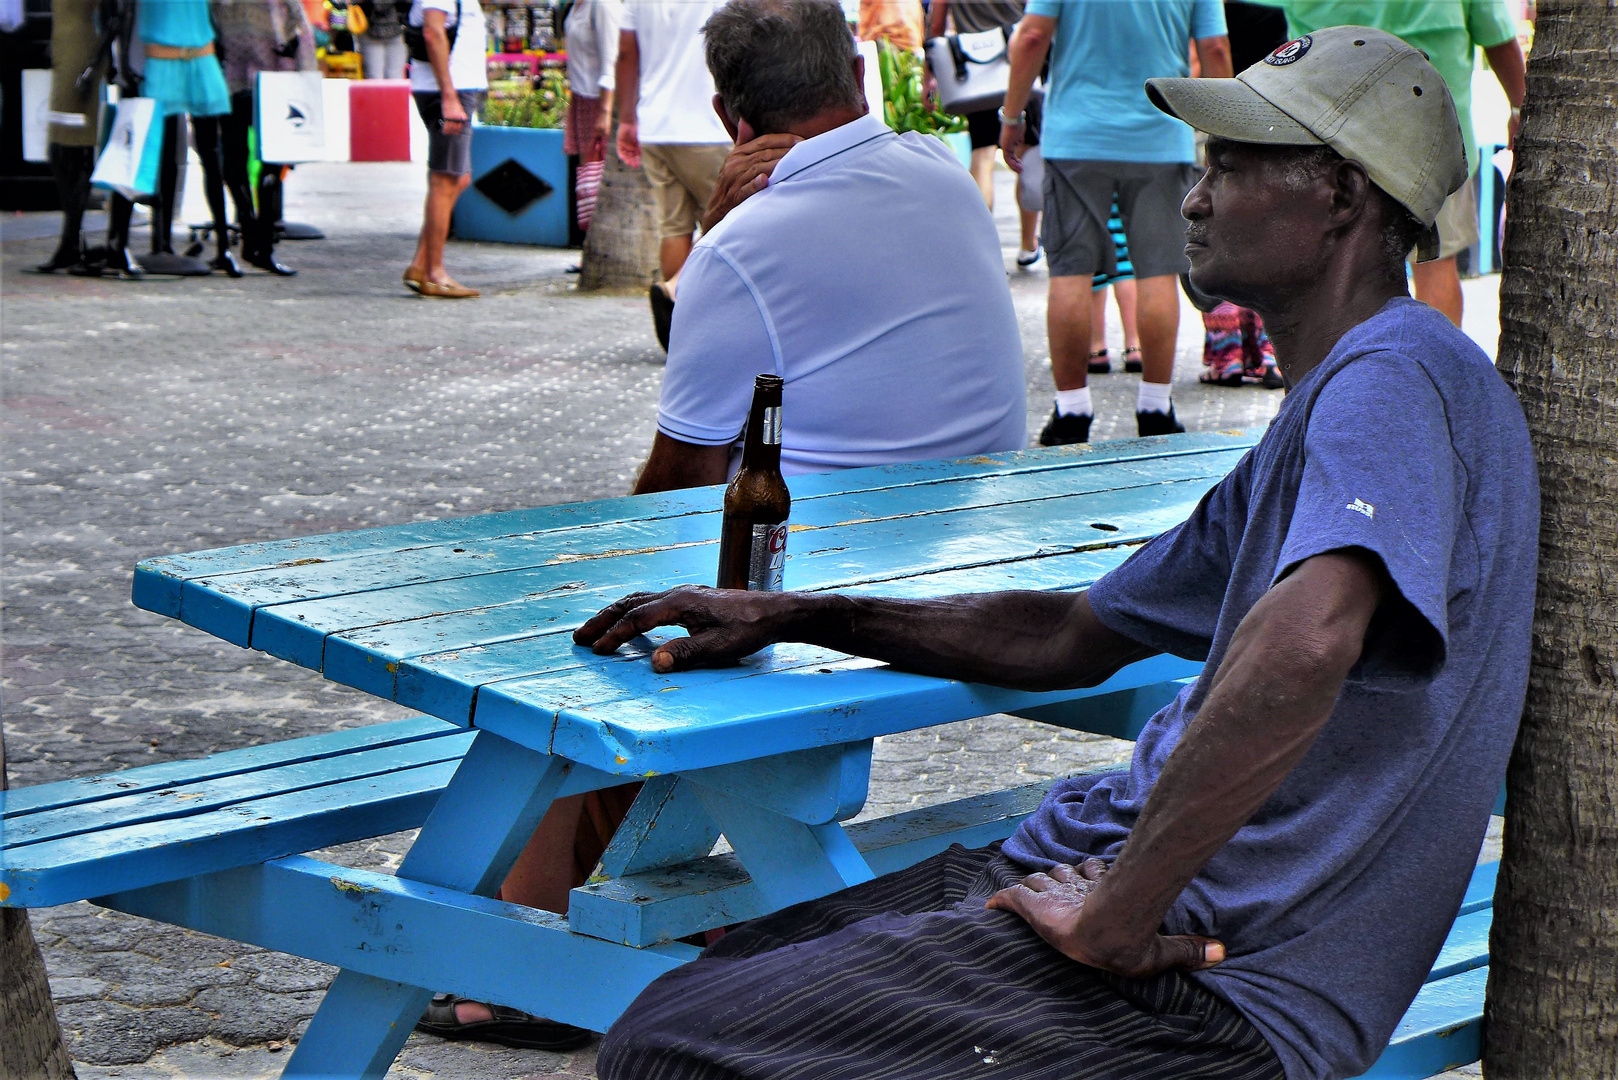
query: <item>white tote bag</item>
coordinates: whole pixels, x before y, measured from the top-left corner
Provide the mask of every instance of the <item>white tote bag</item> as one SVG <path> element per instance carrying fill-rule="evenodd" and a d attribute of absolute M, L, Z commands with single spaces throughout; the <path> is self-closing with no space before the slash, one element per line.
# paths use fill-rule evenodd
<path fill-rule="evenodd" d="M 287 164 L 325 160 L 327 156 L 322 77 L 319 72 L 259 72 L 255 102 L 255 122 L 258 135 L 260 159 L 266 163 Z"/>
<path fill-rule="evenodd" d="M 91 184 L 114 191 L 132 200 L 153 194 L 157 191 L 164 125 L 156 117 L 156 100 L 148 98 L 133 97 L 120 100 L 108 138 L 91 176 Z"/>

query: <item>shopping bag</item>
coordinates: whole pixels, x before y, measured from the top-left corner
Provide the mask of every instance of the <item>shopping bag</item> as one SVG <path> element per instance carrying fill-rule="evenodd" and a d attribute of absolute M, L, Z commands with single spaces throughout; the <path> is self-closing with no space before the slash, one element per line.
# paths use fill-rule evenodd
<path fill-rule="evenodd" d="M 325 160 L 327 156 L 322 77 L 319 72 L 259 72 L 255 99 L 255 126 L 257 131 L 260 159 L 266 163 L 287 164 Z"/>
<path fill-rule="evenodd" d="M 996 29 L 990 31 L 943 36 L 927 40 L 925 48 L 927 60 L 936 81 L 940 107 L 947 112 L 963 114 L 999 107 L 1004 101 L 1010 72 L 1006 30 Z"/>
<path fill-rule="evenodd" d="M 576 200 L 576 217 L 578 228 L 582 231 L 588 231 L 592 220 L 604 168 L 605 161 L 596 161 L 578 165 L 575 188 Z"/>
<path fill-rule="evenodd" d="M 151 195 L 157 192 L 160 160 L 162 153 L 163 125 L 157 116 L 155 99 L 133 97 L 119 100 L 109 136 L 91 175 L 91 185 L 114 191 L 131 200 Z"/>

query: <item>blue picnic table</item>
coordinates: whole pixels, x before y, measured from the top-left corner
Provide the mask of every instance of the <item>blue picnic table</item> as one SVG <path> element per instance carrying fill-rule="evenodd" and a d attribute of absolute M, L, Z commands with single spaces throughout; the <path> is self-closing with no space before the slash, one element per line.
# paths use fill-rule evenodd
<path fill-rule="evenodd" d="M 147 560 L 135 570 L 134 602 L 243 647 L 258 649 L 425 714 L 411 719 L 0 795 L 0 905 L 41 906 L 88 898 L 109 907 L 334 964 L 342 969 L 286 1068 L 285 1076 L 383 1076 L 434 990 L 451 991 L 603 1031 L 649 981 L 698 955 L 679 939 L 871 879 L 960 843 L 981 844 L 1008 836 L 1041 798 L 1038 784 L 850 825 L 866 800 L 875 737 L 1000 712 L 1130 738 L 1201 666 L 1166 654 L 1132 665 L 1098 687 L 1036 694 L 915 675 L 811 646 L 778 645 L 728 669 L 656 675 L 645 656 L 672 632 L 649 635 L 607 658 L 572 644 L 571 630 L 625 592 L 713 580 L 721 489 L 705 488 L 304 538 Z M 1229 431 L 1022 452 L 794 477 L 787 587 L 917 597 L 995 589 L 1081 590 L 1187 513 L 1257 440 L 1258 432 Z M 490 899 L 552 799 L 634 780 L 645 785 L 590 882 L 573 892 L 566 917 Z M 1374 1075 L 1424 1076 L 1475 1057 L 1493 873 L 1482 868 L 1429 984 Z M 422 830 L 394 876 L 341 868 L 298 853 L 417 826 Z"/>

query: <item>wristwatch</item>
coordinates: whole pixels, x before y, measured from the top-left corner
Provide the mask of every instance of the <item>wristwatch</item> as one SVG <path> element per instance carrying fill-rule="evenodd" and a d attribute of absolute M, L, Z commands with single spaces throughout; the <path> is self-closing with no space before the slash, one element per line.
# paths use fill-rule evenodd
<path fill-rule="evenodd" d="M 1002 106 L 996 110 L 998 118 L 1003 125 L 1010 125 L 1014 126 L 1023 125 L 1025 121 L 1026 112 L 1019 112 L 1016 118 L 1008 118 L 1005 113 Z"/>

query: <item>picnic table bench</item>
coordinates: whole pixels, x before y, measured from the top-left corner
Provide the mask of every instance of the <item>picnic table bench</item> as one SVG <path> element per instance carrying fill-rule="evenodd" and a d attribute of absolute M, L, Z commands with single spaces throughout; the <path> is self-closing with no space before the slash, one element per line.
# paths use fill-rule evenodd
<path fill-rule="evenodd" d="M 608 658 L 571 645 L 570 630 L 622 592 L 711 579 L 718 533 L 718 489 L 709 488 L 314 537 L 149 560 L 136 569 L 135 602 L 245 647 L 258 648 L 429 715 L 0 794 L 0 906 L 40 907 L 80 900 L 333 964 L 342 970 L 287 1066 L 285 1076 L 382 1076 L 433 990 L 445 990 L 604 1031 L 648 982 L 699 953 L 679 940 L 910 865 L 957 842 L 975 846 L 1009 836 L 1049 786 L 1038 783 L 845 826 L 864 805 L 875 737 L 996 712 L 1129 739 L 1199 668 L 1169 655 L 1136 663 L 1095 688 L 1033 694 L 925 677 L 804 645 L 778 645 L 731 669 L 655 675 L 644 656 L 669 634 L 654 634 Z M 994 588 L 1081 589 L 1187 513 L 1256 440 L 1258 433 L 1227 431 L 795 477 L 788 587 L 921 596 Z M 1420 1078 L 1478 1059 L 1494 864 L 1479 866 L 1439 960 L 1371 1076 Z M 642 792 L 589 883 L 574 891 L 566 917 L 490 899 L 552 798 L 642 779 Z M 423 830 L 395 876 L 341 868 L 300 853 L 419 826 Z"/>

